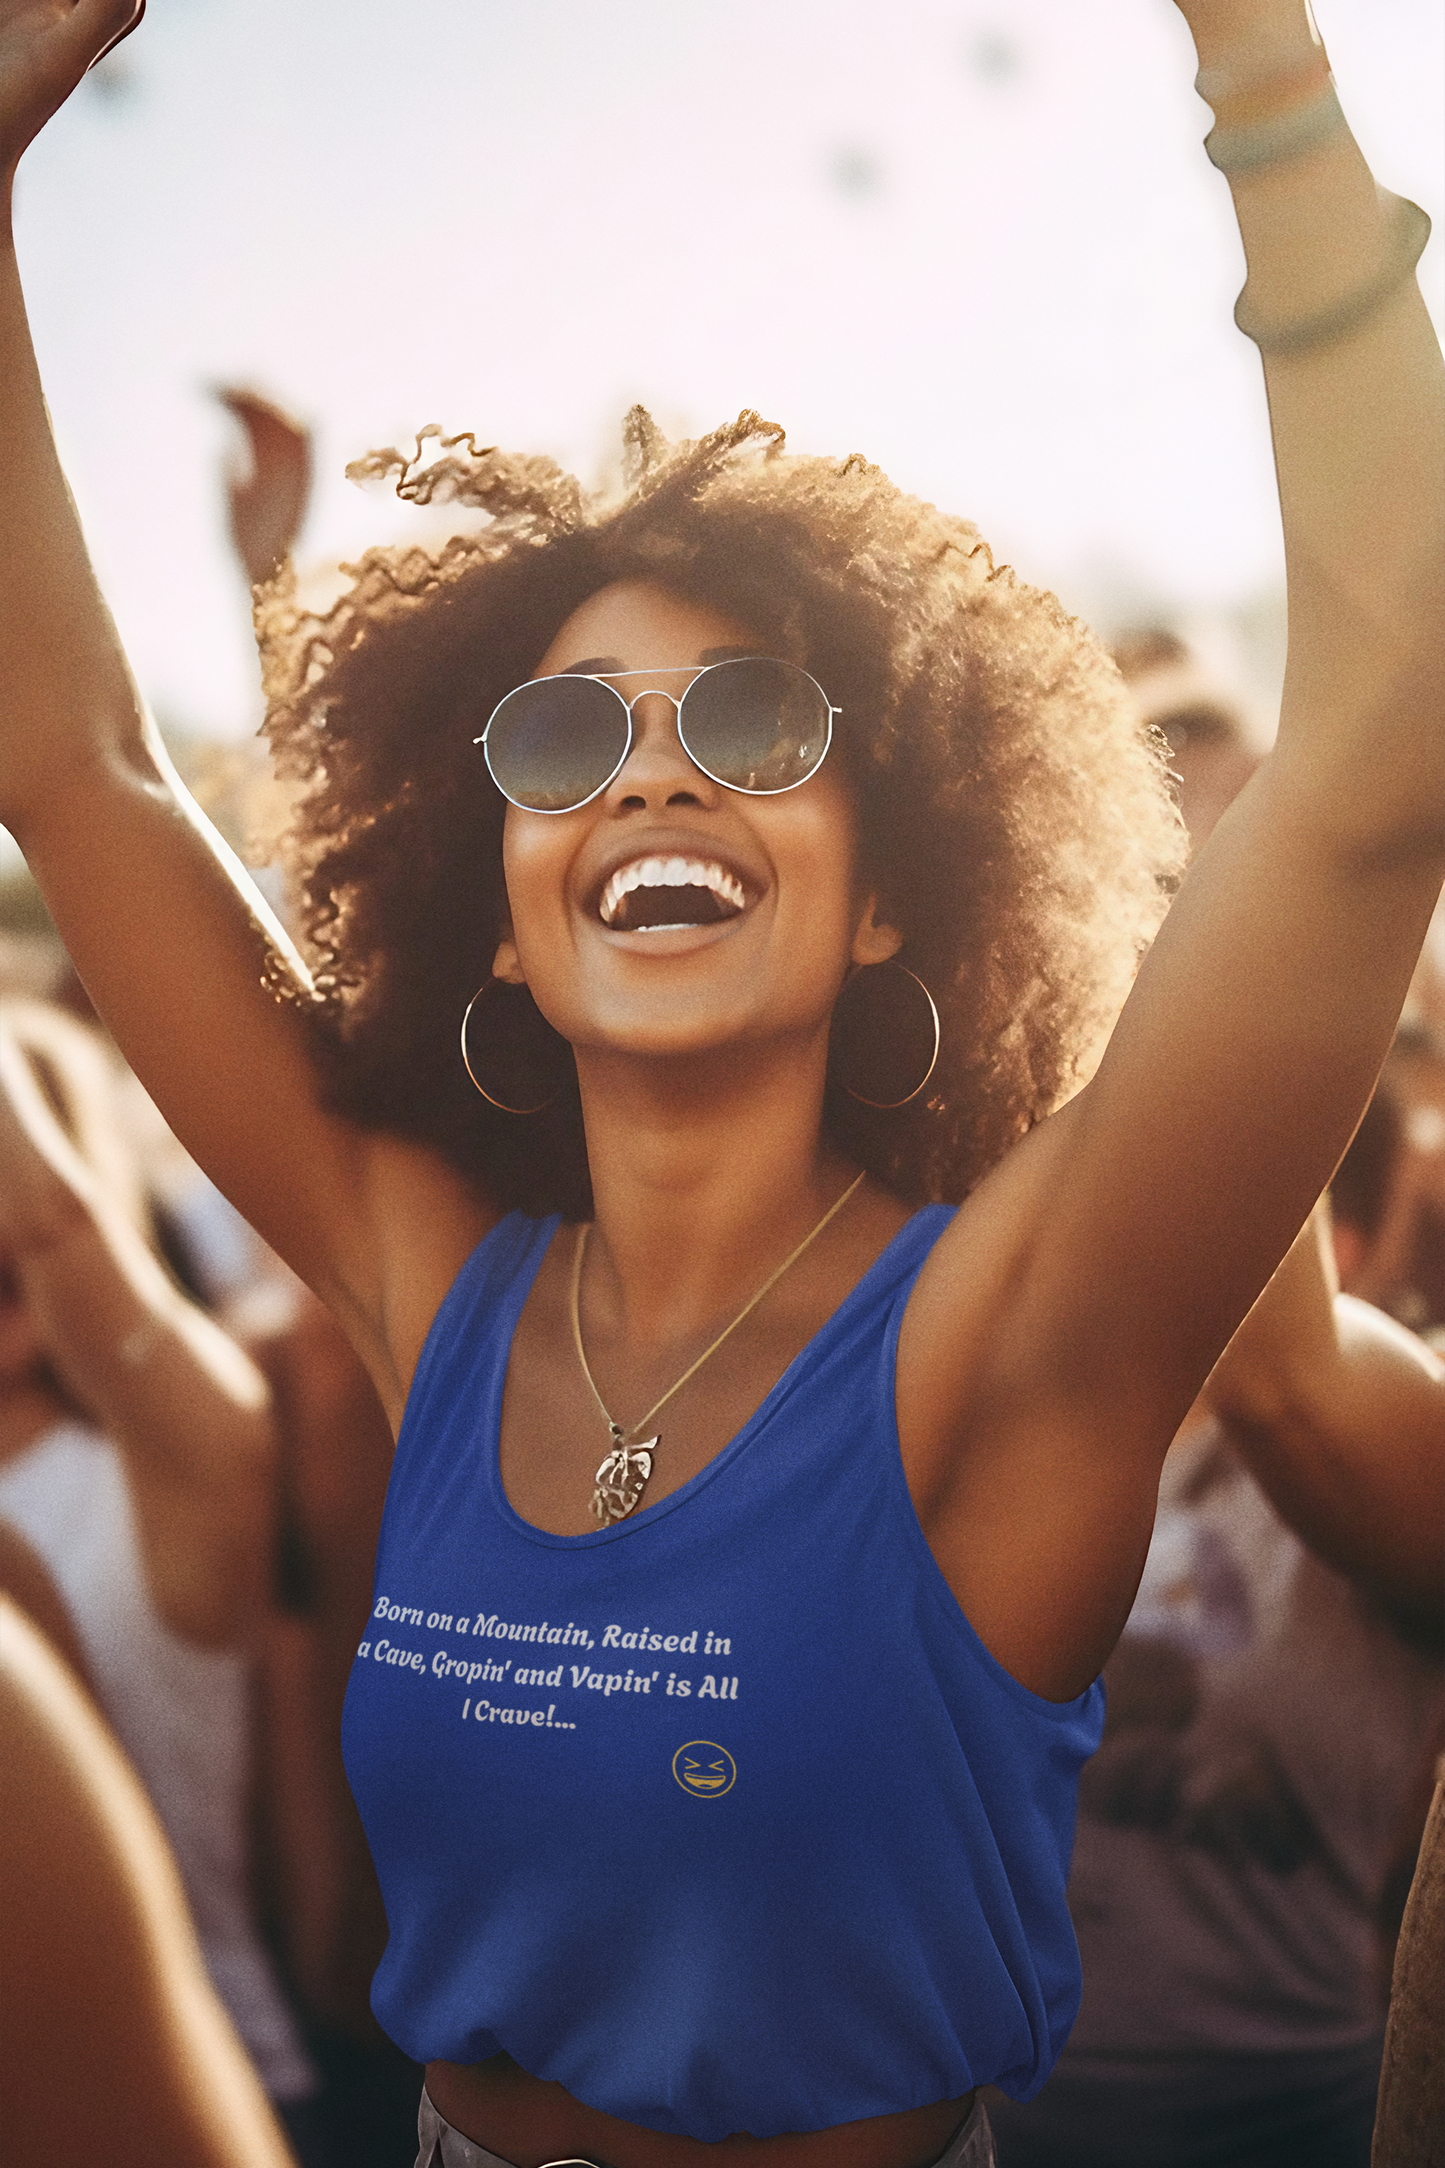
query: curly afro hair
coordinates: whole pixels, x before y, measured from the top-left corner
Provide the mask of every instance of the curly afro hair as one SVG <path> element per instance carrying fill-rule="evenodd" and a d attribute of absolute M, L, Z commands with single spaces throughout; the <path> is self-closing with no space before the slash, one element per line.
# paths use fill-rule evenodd
<path fill-rule="evenodd" d="M 531 674 L 562 623 L 587 596 L 613 581 L 642 578 L 731 614 L 816 676 L 842 710 L 839 744 L 857 799 L 864 864 L 905 944 L 900 957 L 935 993 L 942 1044 L 928 1096 L 892 1113 L 870 1112 L 830 1084 L 825 1119 L 836 1144 L 906 1201 L 960 1200 L 1013 1143 L 1086 1080 L 1178 879 L 1185 845 L 1159 746 L 1141 730 L 1115 667 L 1090 631 L 994 560 L 974 527 L 904 495 L 858 455 L 839 462 L 784 454 L 782 430 L 750 413 L 698 442 L 669 446 L 640 408 L 625 423 L 625 488 L 613 501 L 594 500 L 555 464 L 423 430 L 413 454 L 375 453 L 350 471 L 360 479 L 395 475 L 401 497 L 480 507 L 489 521 L 432 553 L 404 548 L 368 552 L 328 615 L 301 613 L 286 574 L 257 598 L 271 744 L 281 772 L 302 782 L 289 855 L 303 938 L 315 970 L 315 1038 L 331 1104 L 352 1119 L 433 1145 L 505 1206 L 586 1217 L 591 1193 L 575 1076 L 548 1111 L 526 1120 L 496 1111 L 473 1090 L 458 1053 L 458 1025 L 506 927 L 501 800 L 473 743 L 500 697 Z"/>

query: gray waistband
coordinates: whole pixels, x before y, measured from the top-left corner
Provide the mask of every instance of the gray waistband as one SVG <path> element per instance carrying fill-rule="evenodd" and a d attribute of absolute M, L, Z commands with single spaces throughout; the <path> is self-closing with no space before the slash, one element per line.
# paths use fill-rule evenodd
<path fill-rule="evenodd" d="M 415 2168 L 515 2168 L 513 2164 L 463 2135 L 441 2117 L 423 2089 L 418 2116 L 419 2151 Z M 995 2154 L 987 2116 L 982 2101 L 976 2101 L 972 2111 L 933 2168 L 995 2168 Z M 578 2156 L 565 2156 L 543 2168 L 606 2168 L 606 2164 Z"/>
<path fill-rule="evenodd" d="M 419 2147 L 416 2168 L 515 2168 L 513 2164 L 460 2133 L 441 2116 L 423 2088 L 418 2114 Z M 564 2157 L 560 2162 L 548 2164 L 548 2168 L 603 2168 L 603 2164 L 576 2157 Z"/>

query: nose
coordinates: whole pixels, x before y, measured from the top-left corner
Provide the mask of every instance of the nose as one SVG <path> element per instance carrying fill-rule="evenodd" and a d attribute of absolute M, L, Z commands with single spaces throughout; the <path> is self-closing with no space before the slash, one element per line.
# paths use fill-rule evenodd
<path fill-rule="evenodd" d="M 611 810 L 639 810 L 665 805 L 711 805 L 716 801 L 720 788 L 695 765 L 681 743 L 678 725 L 678 703 L 671 695 L 651 688 L 637 695 L 632 704 L 632 742 L 626 760 L 606 792 Z"/>

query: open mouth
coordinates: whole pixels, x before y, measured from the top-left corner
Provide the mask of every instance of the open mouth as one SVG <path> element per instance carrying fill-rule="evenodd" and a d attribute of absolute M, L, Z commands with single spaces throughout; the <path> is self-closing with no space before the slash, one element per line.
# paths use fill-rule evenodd
<path fill-rule="evenodd" d="M 643 857 L 618 869 L 605 884 L 597 909 L 604 924 L 616 931 L 665 931 L 714 924 L 739 915 L 747 904 L 744 890 L 738 878 L 716 862 L 678 857 Z"/>

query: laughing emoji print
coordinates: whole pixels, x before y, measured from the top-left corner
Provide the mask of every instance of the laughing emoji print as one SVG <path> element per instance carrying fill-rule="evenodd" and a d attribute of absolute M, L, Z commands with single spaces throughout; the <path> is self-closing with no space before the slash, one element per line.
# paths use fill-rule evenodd
<path fill-rule="evenodd" d="M 714 1742 L 697 1739 L 679 1748 L 673 1758 L 672 1768 L 675 1779 L 684 1790 L 697 1797 L 716 1798 L 730 1790 L 736 1779 L 736 1766 L 729 1752 Z"/>

